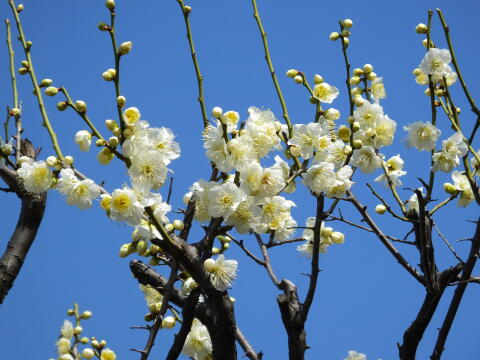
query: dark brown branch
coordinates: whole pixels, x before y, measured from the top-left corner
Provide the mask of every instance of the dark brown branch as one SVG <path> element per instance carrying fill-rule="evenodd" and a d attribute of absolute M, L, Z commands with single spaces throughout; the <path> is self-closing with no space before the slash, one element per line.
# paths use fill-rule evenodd
<path fill-rule="evenodd" d="M 45 209 L 47 197 L 47 193 L 37 194 L 32 194 L 28 193 L 24 190 L 20 180 L 15 171 L 5 167 L 0 169 L 0 177 L 6 182 L 9 187 L 15 191 L 21 200 L 21 209 L 16 227 L 7 245 L 7 247 L 0 261 L 0 304 L 3 302 L 7 295 L 20 271 L 24 261 L 33 242 L 42 221 Z"/>
<path fill-rule="evenodd" d="M 425 280 L 421 274 L 411 265 L 391 243 L 385 235 L 376 224 L 367 211 L 367 208 L 360 203 L 353 194 L 351 191 L 347 191 L 348 196 L 347 201 L 350 201 L 355 206 L 362 216 L 365 221 L 370 227 L 374 232 L 382 243 L 387 249 L 395 258 L 399 264 L 403 267 L 419 282 L 423 285 L 425 284 Z"/>
<path fill-rule="evenodd" d="M 403 340 L 403 344 L 398 344 L 399 352 L 399 356 L 401 360 L 414 360 L 416 357 L 416 351 L 425 331 L 431 320 L 437 308 L 439 302 L 446 288 L 452 279 L 454 279 L 463 270 L 463 264 L 459 263 L 454 267 L 452 267 L 442 272 L 439 277 L 439 288 L 437 292 L 433 293 L 426 291 L 425 297 L 422 305 L 415 319 L 404 333 Z"/>
<path fill-rule="evenodd" d="M 460 283 L 455 290 L 453 297 L 441 328 L 440 327 L 439 335 L 436 342 L 435 347 L 431 356 L 431 360 L 439 360 L 444 350 L 445 343 L 454 320 L 458 309 L 472 273 L 474 267 L 478 257 L 478 253 L 480 249 L 480 217 L 477 221 L 475 233 L 473 237 L 470 252 L 466 263 L 460 278 Z"/>
<path fill-rule="evenodd" d="M 179 357 L 182 350 L 184 346 L 186 338 L 191 329 L 192 322 L 195 316 L 195 309 L 199 299 L 200 291 L 198 288 L 192 291 L 188 297 L 185 305 L 182 312 L 182 325 L 179 332 L 175 335 L 175 339 L 167 355 L 166 360 L 175 360 Z"/>

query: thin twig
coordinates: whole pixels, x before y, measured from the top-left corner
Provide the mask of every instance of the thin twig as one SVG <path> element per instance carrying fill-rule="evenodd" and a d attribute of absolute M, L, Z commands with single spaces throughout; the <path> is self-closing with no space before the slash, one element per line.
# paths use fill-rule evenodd
<path fill-rule="evenodd" d="M 255 236 L 257 240 L 257 242 L 261 250 L 263 258 L 264 258 L 264 266 L 273 283 L 276 287 L 280 289 L 280 282 L 276 276 L 271 265 L 266 245 L 264 244 L 260 235 L 256 233 L 254 233 Z"/>
<path fill-rule="evenodd" d="M 465 263 L 461 257 L 456 253 L 454 249 L 450 243 L 440 231 L 435 222 L 433 222 L 433 225 L 436 231 L 440 237 L 444 242 L 450 250 L 457 260 L 461 262 L 463 264 Z"/>

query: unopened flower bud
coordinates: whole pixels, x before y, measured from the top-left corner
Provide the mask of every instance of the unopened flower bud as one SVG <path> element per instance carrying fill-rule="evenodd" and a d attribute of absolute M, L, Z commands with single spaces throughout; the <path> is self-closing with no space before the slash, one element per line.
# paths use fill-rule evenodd
<path fill-rule="evenodd" d="M 360 68 L 355 68 L 353 71 L 353 75 L 356 76 L 360 76 L 364 74 L 364 71 Z"/>
<path fill-rule="evenodd" d="M 216 263 L 214 259 L 210 258 L 205 260 L 204 265 L 205 270 L 210 273 L 214 272 L 216 268 Z"/>
<path fill-rule="evenodd" d="M 184 226 L 184 225 L 183 221 L 177 219 L 173 221 L 173 225 L 175 230 L 179 230 L 179 231 L 183 230 Z"/>
<path fill-rule="evenodd" d="M 230 246 L 230 243 L 224 243 L 223 246 L 223 250 L 227 250 Z"/>
<path fill-rule="evenodd" d="M 369 73 L 372 71 L 373 71 L 373 66 L 370 64 L 365 64 L 363 67 L 364 72 L 368 74 Z"/>
<path fill-rule="evenodd" d="M 427 39 L 423 39 L 422 41 L 422 45 L 426 48 L 428 48 L 428 46 L 427 43 L 428 45 Z M 429 47 L 431 48 L 435 47 L 433 42 L 434 41 L 430 40 L 430 45 Z"/>
<path fill-rule="evenodd" d="M 63 111 L 67 109 L 68 107 L 68 103 L 66 101 L 62 101 L 57 103 L 57 108 L 59 111 Z"/>
<path fill-rule="evenodd" d="M 294 78 L 297 74 L 298 76 L 298 71 L 295 69 L 289 69 L 288 71 L 287 69 L 286 76 L 287 76 L 291 78 Z"/>
<path fill-rule="evenodd" d="M 58 92 L 58 88 L 52 86 L 45 88 L 45 94 L 48 96 L 55 96 Z"/>
<path fill-rule="evenodd" d="M 96 349 L 99 349 L 100 347 L 100 346 L 99 342 L 95 339 L 94 338 L 91 342 L 92 347 Z"/>
<path fill-rule="evenodd" d="M 349 46 L 349 39 L 346 37 L 341 38 L 343 39 L 343 42 L 346 48 L 347 47 Z"/>
<path fill-rule="evenodd" d="M 351 154 L 353 150 L 351 146 L 349 145 L 345 145 L 342 150 L 343 154 L 347 155 L 347 156 Z"/>
<path fill-rule="evenodd" d="M 93 312 L 86 310 L 88 311 L 84 311 L 81 316 L 83 319 L 87 319 L 91 318 L 93 314 L 91 313 Z"/>
<path fill-rule="evenodd" d="M 85 348 L 82 352 L 82 357 L 86 359 L 92 359 L 95 355 L 94 351 L 90 348 Z"/>
<path fill-rule="evenodd" d="M 27 49 L 31 48 L 32 44 L 33 45 L 32 41 L 26 41 L 26 47 Z"/>
<path fill-rule="evenodd" d="M 222 116 L 223 112 L 222 108 L 221 108 L 217 106 L 213 108 L 211 114 L 212 112 L 212 116 L 216 118 L 220 118 Z"/>
<path fill-rule="evenodd" d="M 72 165 L 74 161 L 74 158 L 72 156 L 68 155 L 69 156 L 65 156 L 64 159 L 64 163 L 67 165 Z"/>
<path fill-rule="evenodd" d="M 341 35 L 344 37 L 349 37 L 351 34 L 349 30 L 344 29 L 343 31 L 342 29 Z"/>
<path fill-rule="evenodd" d="M 149 313 L 144 316 L 144 320 L 147 322 L 153 321 L 155 317 L 150 313 Z"/>
<path fill-rule="evenodd" d="M 149 309 L 152 314 L 158 314 L 160 311 L 161 307 L 161 303 L 153 303 L 149 304 Z"/>
<path fill-rule="evenodd" d="M 333 228 L 331 227 L 324 227 L 321 232 L 323 236 L 330 237 L 333 233 Z"/>
<path fill-rule="evenodd" d="M 343 27 L 347 28 L 351 28 L 353 26 L 353 22 L 352 20 L 347 18 L 348 19 L 343 20 L 342 23 Z"/>
<path fill-rule="evenodd" d="M 352 76 L 349 81 L 350 85 L 355 85 L 359 84 L 361 80 L 359 76 Z"/>
<path fill-rule="evenodd" d="M 121 246 L 119 252 L 119 256 L 122 258 L 124 258 L 128 256 L 133 253 L 136 249 L 131 243 L 126 243 Z"/>
<path fill-rule="evenodd" d="M 378 204 L 375 208 L 376 213 L 380 214 L 380 215 L 384 214 L 387 210 L 385 206 L 382 204 Z"/>
<path fill-rule="evenodd" d="M 364 102 L 364 99 L 360 96 L 356 96 L 354 99 L 354 104 L 358 107 L 359 107 L 363 106 Z"/>
<path fill-rule="evenodd" d="M 86 337 L 82 337 L 80 340 L 81 343 L 83 344 L 87 344 L 89 341 L 90 340 Z"/>
<path fill-rule="evenodd" d="M 116 70 L 114 69 L 108 69 L 108 70 L 102 73 L 102 76 L 105 81 L 111 81 L 115 79 L 116 74 Z"/>
<path fill-rule="evenodd" d="M 340 111 L 334 108 L 330 108 L 326 110 L 323 115 L 324 117 L 325 118 L 329 120 L 336 120 L 340 118 Z"/>
<path fill-rule="evenodd" d="M 97 159 L 100 164 L 105 165 L 109 164 L 114 157 L 114 155 L 108 148 L 105 148 L 101 149 L 97 156 Z"/>
<path fill-rule="evenodd" d="M 58 160 L 57 159 L 55 156 L 50 156 L 48 157 L 47 157 L 46 161 L 45 161 L 48 166 L 53 167 L 56 165 L 57 165 Z"/>
<path fill-rule="evenodd" d="M 123 96 L 118 96 L 116 100 L 117 101 L 117 105 L 121 107 L 123 107 L 124 106 L 126 102 L 126 98 Z"/>
<path fill-rule="evenodd" d="M 444 191 L 448 193 L 449 194 L 454 194 L 458 192 L 457 188 L 452 184 L 450 183 L 444 183 L 443 185 Z"/>
<path fill-rule="evenodd" d="M 339 34 L 338 32 L 331 32 L 329 36 L 330 40 L 334 41 L 338 39 L 340 35 Z"/>
<path fill-rule="evenodd" d="M 118 137 L 114 136 L 113 136 L 109 138 L 108 141 L 109 146 L 114 148 L 119 144 L 119 140 Z"/>
<path fill-rule="evenodd" d="M 339 138 L 344 141 L 349 141 L 351 133 L 350 129 L 347 126 L 343 125 L 338 128 L 337 133 Z"/>
<path fill-rule="evenodd" d="M 105 340 L 101 340 L 100 342 L 100 346 L 103 347 L 107 345 L 105 344 L 107 344 Z"/>
<path fill-rule="evenodd" d="M 16 9 L 18 13 L 22 12 L 24 8 L 24 5 L 23 4 L 19 4 Z"/>
<path fill-rule="evenodd" d="M 216 247 L 213 247 L 212 250 L 212 254 L 218 254 L 220 251 L 220 249 Z"/>
<path fill-rule="evenodd" d="M 148 248 L 148 246 L 146 242 L 144 241 L 139 241 L 137 244 L 136 249 L 137 253 L 142 256 L 143 255 L 144 255 Z"/>
<path fill-rule="evenodd" d="M 103 350 L 101 354 L 101 360 L 116 360 L 116 353 L 111 350 L 107 348 L 108 349 Z M 104 341 L 103 339 L 101 343 L 105 342 Z M 105 346 L 104 344 L 103 346 Z M 106 342 L 105 343 L 106 345 Z"/>
<path fill-rule="evenodd" d="M 367 79 L 372 81 L 376 79 L 377 75 L 376 73 L 372 71 L 373 72 L 368 73 L 367 75 Z"/>
<path fill-rule="evenodd" d="M 20 115 L 21 111 L 20 113 L 20 109 L 16 108 L 12 108 L 9 110 L 9 114 L 12 116 L 16 116 Z"/>
<path fill-rule="evenodd" d="M 304 81 L 302 76 L 301 75 L 297 75 L 294 77 L 294 81 L 298 84 L 302 84 L 303 82 Z"/>
<path fill-rule="evenodd" d="M 25 75 L 28 71 L 28 69 L 24 67 L 22 67 L 18 69 L 18 73 L 22 75 Z"/>
<path fill-rule="evenodd" d="M 128 54 L 131 50 L 132 46 L 132 42 L 130 41 L 126 41 L 128 42 L 123 42 L 120 46 L 118 51 L 120 55 L 124 55 Z"/>
<path fill-rule="evenodd" d="M 357 139 L 353 141 L 352 145 L 354 149 L 359 149 L 363 146 L 363 142 L 359 139 Z"/>
<path fill-rule="evenodd" d="M 426 96 L 430 96 L 431 95 L 430 88 L 426 88 L 424 92 L 424 93 Z"/>
<path fill-rule="evenodd" d="M 427 26 L 425 24 L 421 23 L 419 23 L 416 27 L 415 29 L 416 33 L 421 34 L 426 34 L 428 30 Z"/>
<path fill-rule="evenodd" d="M 359 130 L 360 128 L 360 123 L 358 121 L 354 121 L 352 125 L 352 131 L 355 132 Z"/>
<path fill-rule="evenodd" d="M 99 139 L 97 139 L 95 143 L 96 146 L 98 147 L 102 147 L 106 145 L 104 141 L 105 140 Z"/>
<path fill-rule="evenodd" d="M 39 87 L 47 87 L 51 85 L 53 81 L 52 79 L 46 79 L 48 78 L 44 79 L 40 82 Z"/>
<path fill-rule="evenodd" d="M 174 327 L 176 322 L 176 319 L 172 316 L 166 316 L 162 321 L 162 327 L 168 329 L 170 329 Z"/>
<path fill-rule="evenodd" d="M 192 10 L 193 9 L 189 6 L 184 6 L 183 10 L 185 14 L 190 14 Z"/>
<path fill-rule="evenodd" d="M 347 119 L 347 120 L 349 124 L 353 124 L 353 123 L 355 120 L 356 119 L 352 116 L 349 116 Z"/>
<path fill-rule="evenodd" d="M 115 1 L 113 0 L 107 0 L 105 1 L 105 5 L 109 10 L 113 10 L 115 7 Z"/>
<path fill-rule="evenodd" d="M 81 326 L 76 326 L 74 329 L 74 334 L 78 335 L 78 334 L 82 333 L 83 329 Z"/>
<path fill-rule="evenodd" d="M 105 124 L 106 128 L 110 131 L 112 131 L 119 126 L 117 124 L 114 120 L 108 119 L 106 121 L 105 119 Z"/>
<path fill-rule="evenodd" d="M 315 74 L 314 77 L 314 84 L 319 84 L 323 82 L 324 82 L 324 80 L 322 76 L 317 74 Z"/>
<path fill-rule="evenodd" d="M 86 112 L 87 108 L 86 104 L 85 102 L 81 100 L 77 100 L 75 103 L 75 107 L 78 112 Z"/>
<path fill-rule="evenodd" d="M 110 28 L 109 27 L 105 22 L 100 22 L 97 24 L 97 28 L 101 31 L 106 31 Z"/>

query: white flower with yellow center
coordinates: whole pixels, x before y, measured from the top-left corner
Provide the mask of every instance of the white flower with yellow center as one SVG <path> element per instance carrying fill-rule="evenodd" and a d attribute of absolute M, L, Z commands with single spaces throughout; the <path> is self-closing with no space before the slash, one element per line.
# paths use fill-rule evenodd
<path fill-rule="evenodd" d="M 52 172 L 44 161 L 39 161 L 32 164 L 28 162 L 23 162 L 21 166 L 17 171 L 17 173 L 22 180 L 23 180 L 24 189 L 31 193 L 40 193 L 44 192 L 48 190 L 52 184 L 53 179 Z"/>
<path fill-rule="evenodd" d="M 113 220 L 118 221 L 124 221 L 133 226 L 138 225 L 141 221 L 144 209 L 142 205 L 139 202 L 136 193 L 131 189 L 127 187 L 122 188 L 124 189 L 118 189 L 114 190 L 111 196 L 110 205 L 110 216 Z"/>
<path fill-rule="evenodd" d="M 449 172 L 455 167 L 459 165 L 460 161 L 459 156 L 463 156 L 467 153 L 468 149 L 467 145 L 464 141 L 461 133 L 458 132 L 442 142 L 442 151 L 435 153 L 432 158 L 434 163 L 433 162 L 432 171 L 438 171 Z"/>
<path fill-rule="evenodd" d="M 457 170 L 452 173 L 452 178 L 454 182 L 454 186 L 455 186 L 457 190 L 461 192 L 459 199 L 457 203 L 457 206 L 465 207 L 471 203 L 475 199 L 473 191 L 467 177 Z"/>
<path fill-rule="evenodd" d="M 416 122 L 404 127 L 404 131 L 408 131 L 408 135 L 406 141 L 407 148 L 415 147 L 419 150 L 424 150 L 429 151 L 434 150 L 436 141 L 442 132 L 429 122 L 428 121 L 424 123 L 420 122 Z"/>
<path fill-rule="evenodd" d="M 419 66 L 420 70 L 425 74 L 436 76 L 440 78 L 447 75 L 451 73 L 451 69 L 449 65 L 448 65 L 451 61 L 451 56 L 450 51 L 446 49 L 430 48 L 422 61 Z"/>
<path fill-rule="evenodd" d="M 361 129 L 366 130 L 370 128 L 375 128 L 376 121 L 381 119 L 384 116 L 383 109 L 379 104 L 372 104 L 368 101 L 364 101 L 363 105 L 361 107 L 357 107 L 353 114 L 355 121 L 359 122 Z"/>
<path fill-rule="evenodd" d="M 225 291 L 232 286 L 233 281 L 236 277 L 237 270 L 238 266 L 238 262 L 235 260 L 226 260 L 223 254 L 218 256 L 216 260 L 212 258 L 205 260 L 204 266 L 206 271 L 210 274 L 210 280 L 214 288 L 219 291 Z"/>
<path fill-rule="evenodd" d="M 379 156 L 375 152 L 373 148 L 369 146 L 363 146 L 363 147 L 354 151 L 351 161 L 352 165 L 359 168 L 364 173 L 370 173 L 374 171 L 381 166 L 381 160 Z"/>
<path fill-rule="evenodd" d="M 257 161 L 256 153 L 255 153 L 253 141 L 248 134 L 245 134 L 230 140 L 227 144 L 227 148 L 230 154 L 230 161 L 232 165 L 236 170 L 240 170 L 245 166 L 253 162 Z"/>
<path fill-rule="evenodd" d="M 320 138 L 325 135 L 326 135 L 320 123 L 310 123 L 308 124 L 296 124 L 294 128 L 294 134 L 293 138 L 288 141 L 288 144 L 291 145 L 290 151 L 296 156 L 301 156 L 305 159 L 312 158 L 314 150 L 319 149 L 320 145 Z"/>
<path fill-rule="evenodd" d="M 209 190 L 208 198 L 209 198 L 208 208 L 208 212 L 210 216 L 215 217 L 228 217 L 235 211 L 237 207 L 241 202 L 245 200 L 246 194 L 233 183 L 225 183 L 220 185 L 214 186 Z"/>
<path fill-rule="evenodd" d="M 412 195 L 406 203 L 406 210 L 408 211 L 415 210 L 418 214 L 419 212 L 419 202 L 418 197 L 416 193 L 413 193 Z M 422 194 L 423 196 L 423 187 L 418 188 L 418 189 Z"/>
<path fill-rule="evenodd" d="M 56 342 L 57 350 L 59 355 L 66 354 L 70 352 L 70 345 L 71 347 L 70 339 L 63 337 L 62 337 Z"/>
<path fill-rule="evenodd" d="M 403 171 L 404 163 L 403 159 L 401 159 L 400 155 L 396 155 L 387 160 L 385 164 L 388 176 L 388 178 L 387 177 L 385 173 L 382 174 L 375 179 L 376 182 L 383 182 L 383 184 L 387 189 L 388 185 L 388 179 L 389 177 L 392 184 L 392 186 L 396 187 L 402 185 L 402 183 L 399 178 L 408 173 L 405 171 Z"/>
<path fill-rule="evenodd" d="M 320 162 L 320 163 L 309 168 L 303 178 L 302 183 L 308 187 L 312 192 L 318 195 L 322 193 L 322 192 L 326 192 L 328 188 L 334 185 L 335 181 L 334 164 L 327 162 Z"/>
<path fill-rule="evenodd" d="M 127 108 L 123 113 L 123 117 L 126 125 L 130 126 L 134 126 L 140 118 L 141 115 L 140 114 L 139 110 L 135 107 L 129 107 L 131 108 Z"/>
<path fill-rule="evenodd" d="M 116 360 L 116 355 L 114 351 L 108 348 L 106 348 L 102 350 L 100 360 Z"/>
<path fill-rule="evenodd" d="M 184 201 L 187 205 L 193 195 L 195 198 L 195 208 L 194 219 L 200 222 L 204 222 L 209 221 L 211 217 L 208 212 L 209 194 L 209 190 L 213 187 L 218 185 L 218 183 L 212 181 L 208 182 L 202 179 L 198 180 L 200 181 L 194 183 L 190 188 L 191 191 L 184 196 Z"/>
<path fill-rule="evenodd" d="M 313 90 L 313 96 L 321 102 L 326 103 L 332 103 L 334 99 L 338 98 L 339 92 L 339 91 L 336 87 L 332 86 L 325 82 L 316 85 L 315 86 Z"/>
<path fill-rule="evenodd" d="M 241 183 L 240 187 L 243 191 L 249 195 L 253 195 L 254 196 L 258 195 L 261 184 L 263 169 L 261 165 L 257 162 L 252 162 L 241 169 L 240 174 L 240 179 Z"/>
<path fill-rule="evenodd" d="M 309 229 L 304 229 L 302 237 L 306 240 L 304 244 L 298 246 L 297 249 L 303 256 L 311 258 L 313 254 L 313 250 L 314 234 L 313 228 L 315 224 L 315 217 L 309 217 L 306 221 L 306 226 Z M 334 232 L 332 228 L 326 227 L 323 221 L 320 228 L 320 234 L 319 253 L 326 253 L 330 245 L 333 244 L 332 236 Z"/>
<path fill-rule="evenodd" d="M 245 234 L 249 232 L 251 228 L 255 228 L 259 220 L 260 212 L 260 208 L 256 205 L 255 198 L 249 195 L 246 200 L 241 202 L 237 207 L 233 213 L 225 219 L 225 224 L 234 226 L 238 233 Z"/>
<path fill-rule="evenodd" d="M 164 184 L 167 174 L 167 169 L 161 158 L 156 151 L 150 150 L 143 151 L 139 150 L 134 152 L 131 158 L 132 163 L 128 171 L 129 176 L 130 176 L 135 188 L 142 192 L 148 192 L 152 189 L 157 189 Z"/>
<path fill-rule="evenodd" d="M 295 232 L 295 227 L 297 226 L 297 222 L 293 218 L 292 216 L 288 215 L 280 215 L 273 218 L 268 225 L 270 230 L 274 231 L 273 241 L 278 242 L 282 242 L 290 239 Z"/>
<path fill-rule="evenodd" d="M 89 131 L 85 130 L 79 130 L 75 135 L 75 143 L 79 146 L 80 150 L 85 152 L 89 151 L 92 139 L 91 133 Z"/>
<path fill-rule="evenodd" d="M 348 189 L 350 189 L 353 184 L 354 183 L 350 180 L 353 174 L 353 171 L 351 167 L 346 165 L 339 170 L 335 173 L 335 180 L 333 184 L 325 190 L 326 196 L 330 198 L 339 198 L 343 197 Z"/>
<path fill-rule="evenodd" d="M 237 128 L 238 121 L 240 120 L 240 117 L 238 112 L 230 110 L 230 111 L 225 112 L 221 117 L 221 122 L 225 125 L 227 126 L 227 132 L 230 133 Z"/>
<path fill-rule="evenodd" d="M 373 144 L 376 149 L 378 149 L 384 146 L 388 146 L 392 144 L 394 139 L 394 135 L 396 130 L 396 122 L 388 117 L 389 116 L 385 115 L 376 120 L 374 128 Z M 368 136 L 369 132 L 367 131 L 366 135 Z"/>
<path fill-rule="evenodd" d="M 290 216 L 290 208 L 296 206 L 294 202 L 290 200 L 286 200 L 283 196 L 275 196 L 271 198 L 266 198 L 262 200 L 260 216 L 259 224 L 255 230 L 256 232 L 263 233 L 270 229 L 270 225 L 274 226 L 275 221 L 273 220 L 283 218 Z"/>
<path fill-rule="evenodd" d="M 157 153 L 165 165 L 168 165 L 172 160 L 177 159 L 180 155 L 180 147 L 178 143 L 174 141 L 175 136 L 171 129 L 163 127 L 159 128 L 148 128 L 147 133 L 149 144 Z"/>
<path fill-rule="evenodd" d="M 163 300 L 163 295 L 155 289 L 149 285 L 144 285 L 140 284 L 139 286 L 140 290 L 144 293 L 144 295 L 147 305 L 150 309 L 153 308 L 160 308 Z"/>
<path fill-rule="evenodd" d="M 347 155 L 344 150 L 345 146 L 344 142 L 340 140 L 337 140 L 333 142 L 330 141 L 328 146 L 325 152 L 317 152 L 315 156 L 315 163 L 325 162 L 329 162 L 333 164 L 336 170 L 344 165 Z"/>
<path fill-rule="evenodd" d="M 287 181 L 290 175 L 290 167 L 287 162 L 283 160 L 280 156 L 276 155 L 274 159 L 276 163 L 271 167 L 281 170 L 281 171 L 284 181 Z M 291 181 L 283 191 L 287 193 L 292 193 L 296 190 L 296 186 L 295 181 Z"/>
<path fill-rule="evenodd" d="M 251 138 L 253 142 L 255 151 L 258 159 L 262 158 L 268 154 L 273 148 L 280 149 L 280 144 L 281 138 L 277 134 L 281 129 L 281 125 L 275 118 L 274 114 L 269 110 L 265 110 L 263 111 L 255 107 L 250 107 L 248 110 L 250 115 L 245 124 L 245 130 Z"/>
<path fill-rule="evenodd" d="M 64 322 L 61 328 L 61 331 L 62 337 L 69 339 L 73 337 L 74 333 L 73 324 L 68 320 L 64 320 Z"/>
<path fill-rule="evenodd" d="M 217 128 L 209 124 L 203 133 L 204 147 L 206 150 L 205 154 L 216 166 L 220 171 L 225 172 L 230 172 L 233 168 L 230 156 L 223 134 L 221 123 L 217 121 Z"/>
<path fill-rule="evenodd" d="M 125 139 L 122 145 L 122 151 L 123 155 L 129 157 L 140 147 L 144 148 L 144 147 L 148 146 L 147 130 L 149 126 L 148 122 L 142 120 L 137 122 L 134 126 L 127 128 L 131 133 L 128 138 Z"/>
<path fill-rule="evenodd" d="M 191 329 L 186 338 L 182 351 L 183 354 L 195 360 L 212 360 L 212 346 L 211 339 L 209 333 L 207 329 L 198 319 L 194 318 L 192 324 Z"/>
<path fill-rule="evenodd" d="M 100 194 L 100 187 L 94 183 L 91 179 L 79 180 L 74 174 L 72 169 L 68 168 L 60 170 L 60 177 L 57 184 L 57 188 L 62 194 L 66 195 L 67 204 L 78 207 L 83 210 L 91 207 L 93 199 L 97 198 Z"/>
<path fill-rule="evenodd" d="M 371 92 L 375 99 L 376 100 L 378 100 L 386 98 L 386 92 L 382 77 L 377 77 L 372 81 L 371 88 Z"/>

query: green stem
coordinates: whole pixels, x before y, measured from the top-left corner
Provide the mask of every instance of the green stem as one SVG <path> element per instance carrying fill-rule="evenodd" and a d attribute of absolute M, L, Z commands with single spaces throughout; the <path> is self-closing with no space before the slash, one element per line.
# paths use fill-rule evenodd
<path fill-rule="evenodd" d="M 201 73 L 199 64 L 197 59 L 196 52 L 192 36 L 191 28 L 190 24 L 189 17 L 190 12 L 185 10 L 184 0 L 177 0 L 182 12 L 184 19 L 187 33 L 187 37 L 189 44 L 191 55 L 195 70 L 197 80 L 198 90 L 198 99 L 200 106 L 202 115 L 204 130 L 208 125 L 209 121 L 207 116 L 203 88 L 203 77 Z"/>
<path fill-rule="evenodd" d="M 435 92 L 434 85 L 431 79 L 431 75 L 428 75 L 429 83 L 430 94 L 431 110 L 431 122 L 433 126 L 436 126 L 436 115 L 435 96 Z M 433 160 L 433 156 L 435 152 L 435 148 L 431 152 L 431 168 L 429 176 L 429 182 L 426 197 L 427 201 L 431 199 L 434 183 L 435 177 L 435 173 L 432 169 L 434 163 Z M 429 51 L 431 43 L 430 37 L 431 31 L 431 24 L 433 12 L 434 11 L 430 10 L 428 12 L 427 39 L 427 52 Z"/>
<path fill-rule="evenodd" d="M 34 88 L 43 122 L 42 124 L 47 130 L 51 139 L 53 147 L 60 161 L 63 163 L 64 157 L 60 148 L 56 134 L 53 129 L 48 117 L 44 104 L 42 94 L 36 76 L 30 51 L 30 46 L 28 46 L 26 40 L 21 22 L 15 5 L 13 0 L 8 1 L 14 15 L 17 27 L 19 34 L 19 38 L 24 50 L 29 67 L 28 71 Z"/>
<path fill-rule="evenodd" d="M 459 194 L 460 193 L 455 193 L 457 194 L 452 194 L 451 196 L 435 206 L 430 212 L 430 215 L 432 215 L 441 208 L 446 205 L 451 201 L 455 199 Z"/>
<path fill-rule="evenodd" d="M 282 109 L 283 113 L 283 117 L 287 125 L 289 138 L 292 138 L 293 134 L 293 129 L 292 124 L 290 119 L 285 101 L 274 69 L 269 50 L 269 47 L 267 38 L 267 34 L 264 29 L 260 16 L 257 5 L 256 0 L 252 0 L 252 2 L 254 13 L 253 15 L 257 23 L 262 39 L 265 55 L 265 59 L 268 65 L 269 69 Z"/>
<path fill-rule="evenodd" d="M 479 116 L 480 116 L 480 110 L 476 106 L 474 100 L 470 94 L 459 67 L 458 64 L 453 47 L 450 37 L 449 28 L 446 23 L 445 19 L 441 10 L 438 7 L 436 10 L 443 27 L 445 35 L 449 49 L 452 59 L 452 63 L 457 73 L 459 81 L 471 107 L 473 112 Z"/>

